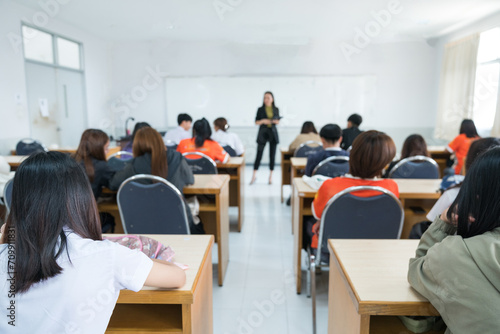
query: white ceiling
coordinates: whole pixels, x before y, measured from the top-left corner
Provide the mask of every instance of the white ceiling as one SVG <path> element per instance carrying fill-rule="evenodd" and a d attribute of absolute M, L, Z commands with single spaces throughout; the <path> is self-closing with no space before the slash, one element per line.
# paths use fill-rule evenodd
<path fill-rule="evenodd" d="M 61 6 L 56 18 L 107 40 L 116 41 L 158 40 L 223 41 L 251 44 L 305 44 L 315 40 L 352 41 L 356 27 L 364 29 L 365 24 L 373 19 L 370 12 L 388 9 L 389 0 L 353 0 L 349 1 L 329 0 L 144 0 L 65 0 L 66 4 Z M 500 0 L 400 0 L 401 13 L 392 16 L 390 24 L 382 29 L 373 42 L 384 42 L 425 39 L 437 37 L 500 11 Z M 235 5 L 223 14 L 223 21 L 219 16 L 214 6 L 216 2 Z M 38 0 L 17 0 L 16 2 L 37 10 L 41 10 Z"/>

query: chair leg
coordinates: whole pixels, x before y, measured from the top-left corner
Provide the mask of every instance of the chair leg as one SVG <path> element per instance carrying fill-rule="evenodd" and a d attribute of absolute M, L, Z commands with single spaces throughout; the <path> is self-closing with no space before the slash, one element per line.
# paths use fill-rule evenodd
<path fill-rule="evenodd" d="M 315 275 L 316 277 L 316 271 L 315 256 L 311 254 L 310 262 L 311 260 L 310 271 L 311 288 L 312 304 L 312 314 L 313 330 L 313 334 L 316 334 L 316 280 Z"/>

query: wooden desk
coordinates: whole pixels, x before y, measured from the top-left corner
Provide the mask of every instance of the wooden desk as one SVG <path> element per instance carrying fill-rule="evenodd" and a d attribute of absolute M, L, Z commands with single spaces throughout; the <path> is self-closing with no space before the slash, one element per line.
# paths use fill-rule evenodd
<path fill-rule="evenodd" d="M 282 147 L 280 148 L 281 156 L 281 190 L 281 203 L 285 202 L 284 201 L 283 194 L 283 186 L 287 185 L 291 185 L 291 165 L 290 158 L 293 157 L 293 151 L 289 151 L 288 148 Z"/>
<path fill-rule="evenodd" d="M 446 150 L 446 146 L 428 146 L 428 151 L 432 159 L 433 159 L 438 163 L 441 177 L 445 176 L 444 175 L 444 170 L 446 167 L 446 163 L 452 154 L 450 152 Z"/>
<path fill-rule="evenodd" d="M 418 240 L 345 240 L 329 239 L 330 263 L 328 317 L 328 333 L 357 333 L 361 334 L 376 333 L 411 333 L 396 316 L 439 316 L 437 310 L 422 296 L 412 289 L 407 280 L 408 267 L 410 258 L 415 256 Z M 444 331 L 431 331 L 425 333 L 444 333 Z"/>
<path fill-rule="evenodd" d="M 304 171 L 306 167 L 307 162 L 307 158 L 303 158 L 293 157 L 290 159 L 291 165 L 291 180 L 292 180 L 297 177 L 302 177 L 300 176 L 304 175 Z"/>
<path fill-rule="evenodd" d="M 425 179 L 393 179 L 398 185 L 400 195 L 400 199 L 405 211 L 405 218 L 401 238 L 407 239 L 410 231 L 414 224 L 421 221 L 427 220 L 425 216 L 435 202 L 440 196 L 438 190 L 441 180 L 437 179 L 433 180 Z M 305 220 L 312 215 L 311 205 L 317 191 L 308 186 L 300 177 L 293 180 L 294 185 L 292 199 L 292 222 L 294 234 L 294 248 L 293 252 L 294 256 L 293 260 L 297 286 L 297 293 L 301 294 L 301 255 L 303 232 L 303 227 Z M 416 214 L 409 208 L 414 206 L 423 207 L 426 213 Z"/>
<path fill-rule="evenodd" d="M 183 192 L 185 196 L 200 195 L 200 216 L 207 234 L 211 234 L 215 236 L 215 240 L 218 244 L 218 284 L 222 287 L 229 260 L 229 217 L 228 213 L 229 201 L 229 182 L 230 176 L 220 174 L 216 175 L 194 175 L 195 179 L 195 183 L 184 188 Z M 108 212 L 114 216 L 117 227 L 122 225 L 117 204 L 116 199 L 113 201 L 98 203 L 99 211 Z"/>
<path fill-rule="evenodd" d="M 9 156 L 3 156 L 3 157 L 7 162 L 10 166 L 12 171 L 15 171 L 19 166 L 28 156 L 18 156 L 13 155 Z"/>
<path fill-rule="evenodd" d="M 238 208 L 238 232 L 241 232 L 242 227 L 244 219 L 244 172 L 245 162 L 244 157 L 231 157 L 228 162 L 224 164 L 220 163 L 217 164 L 218 174 L 230 174 L 229 189 L 229 206 L 236 207 Z"/>
<path fill-rule="evenodd" d="M 181 333 L 198 334 L 213 333 L 212 262 L 212 249 L 214 240 L 213 236 L 205 235 L 147 235 L 172 248 L 175 252 L 174 262 L 190 265 L 186 273 L 186 284 L 180 289 L 173 290 L 145 287 L 137 293 L 129 290 L 122 290 L 110 320 L 106 333 L 110 334 L 145 333 Z"/>

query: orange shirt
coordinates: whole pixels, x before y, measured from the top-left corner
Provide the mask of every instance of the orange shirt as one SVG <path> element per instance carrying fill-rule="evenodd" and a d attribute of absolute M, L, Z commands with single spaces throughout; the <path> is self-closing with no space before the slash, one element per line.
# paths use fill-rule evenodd
<path fill-rule="evenodd" d="M 195 144 L 195 138 L 185 139 L 181 140 L 177 147 L 177 151 L 183 154 L 187 152 L 199 152 L 204 154 L 208 156 L 212 159 L 216 161 L 225 162 L 229 157 L 228 153 L 224 150 L 220 144 L 215 141 L 209 139 L 205 141 L 202 147 L 197 148 Z"/>
<path fill-rule="evenodd" d="M 346 175 L 346 176 L 339 177 L 327 180 L 324 182 L 316 194 L 312 206 L 314 217 L 319 220 L 329 200 L 335 195 L 341 191 L 354 186 L 379 186 L 392 192 L 395 196 L 399 198 L 399 192 L 397 184 L 393 179 L 362 179 Z M 367 197 L 376 196 L 381 193 L 374 191 L 359 191 L 352 194 L 356 196 Z M 318 235 L 313 235 L 311 246 L 316 249 L 318 245 Z"/>
<path fill-rule="evenodd" d="M 468 138 L 465 134 L 461 134 L 454 138 L 454 140 L 447 146 L 455 153 L 457 160 L 457 164 L 455 167 L 455 174 L 460 174 L 462 168 L 464 163 L 464 158 L 467 156 L 469 148 L 472 142 L 479 138 L 479 137 Z"/>

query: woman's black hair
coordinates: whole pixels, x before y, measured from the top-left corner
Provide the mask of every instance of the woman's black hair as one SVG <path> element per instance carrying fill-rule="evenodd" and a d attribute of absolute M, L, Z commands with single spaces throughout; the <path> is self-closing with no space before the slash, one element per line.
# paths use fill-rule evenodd
<path fill-rule="evenodd" d="M 211 129 L 209 122 L 204 118 L 201 119 L 196 121 L 193 125 L 193 136 L 195 139 L 195 146 L 199 148 L 203 146 L 205 140 L 210 140 L 212 132 Z"/>
<path fill-rule="evenodd" d="M 452 219 L 451 214 L 454 213 L 458 214 L 457 234 L 465 238 L 476 236 L 492 230 L 500 226 L 500 178 L 496 177 L 500 171 L 500 147 L 494 147 L 479 155 L 467 173 L 458 195 L 448 211 L 447 215 L 448 221 Z"/>
<path fill-rule="evenodd" d="M 135 124 L 131 139 L 131 142 L 133 142 L 135 138 L 135 136 L 138 130 L 145 127 L 151 127 L 149 123 L 145 122 L 139 122 Z"/>
<path fill-rule="evenodd" d="M 472 138 L 480 136 L 478 135 L 476 127 L 472 119 L 464 119 L 461 124 L 460 129 L 460 134 L 465 134 L 467 138 Z"/>
<path fill-rule="evenodd" d="M 264 94 L 264 98 L 266 94 L 272 95 L 271 96 L 273 100 L 272 105 L 273 108 L 275 108 L 275 101 L 273 93 L 270 91 L 266 91 Z M 265 103 L 263 100 L 263 104 L 262 107 L 265 107 Z"/>
<path fill-rule="evenodd" d="M 29 157 L 21 164 L 16 173 L 13 183 L 11 209 L 6 222 L 5 232 L 2 238 L 4 243 L 11 243 L 15 245 L 15 253 L 14 267 L 16 292 L 20 293 L 25 292 L 34 284 L 44 281 L 61 273 L 63 269 L 56 261 L 65 251 L 69 257 L 67 245 L 67 232 L 63 230 L 65 226 L 81 237 L 96 240 L 102 240 L 100 222 L 97 207 L 88 178 L 83 169 L 77 162 L 68 155 L 58 152 L 40 152 Z"/>
<path fill-rule="evenodd" d="M 315 127 L 313 122 L 311 121 L 307 121 L 303 123 L 301 131 L 301 134 L 313 133 L 317 134 L 318 133 Z"/>

